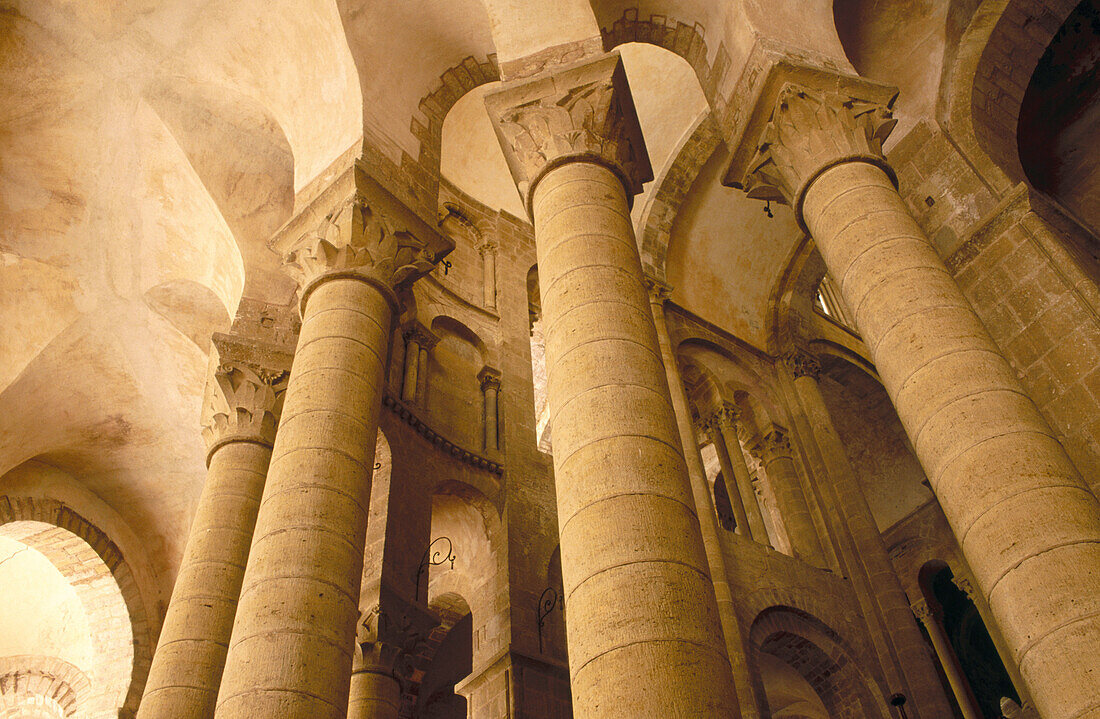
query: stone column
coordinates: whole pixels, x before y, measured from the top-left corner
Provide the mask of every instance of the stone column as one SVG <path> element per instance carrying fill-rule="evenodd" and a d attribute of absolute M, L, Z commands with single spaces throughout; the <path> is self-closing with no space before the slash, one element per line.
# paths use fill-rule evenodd
<path fill-rule="evenodd" d="M 418 372 L 416 387 L 416 402 L 422 406 L 426 407 L 429 401 L 428 393 L 429 363 L 432 350 L 440 339 L 426 328 L 422 328 L 419 340 Z"/>
<path fill-rule="evenodd" d="M 761 442 L 752 449 L 759 457 L 775 496 L 778 511 L 786 531 L 789 543 L 795 556 L 815 567 L 822 568 L 826 566 L 820 540 L 809 510 L 793 458 L 791 445 L 785 429 L 772 425 L 766 432 Z"/>
<path fill-rule="evenodd" d="M 923 714 L 937 716 L 948 710 L 942 687 L 910 611 L 909 603 L 855 472 L 849 460 L 842 440 L 833 423 L 819 386 L 820 363 L 807 352 L 795 351 L 785 355 L 781 364 L 790 374 L 797 399 L 809 422 L 815 443 L 823 459 L 842 520 L 856 548 L 854 561 L 863 567 L 884 635 L 888 638 L 890 650 L 909 690 L 909 697 Z"/>
<path fill-rule="evenodd" d="M 418 395 L 417 391 L 421 350 L 418 329 L 415 324 L 406 328 L 402 333 L 405 343 L 404 377 L 401 396 L 402 400 L 412 403 L 417 401 Z"/>
<path fill-rule="evenodd" d="M 301 285 L 302 326 L 244 580 L 216 712 L 217 719 L 269 717 L 316 719 L 346 716 L 364 553 L 365 534 L 385 358 L 398 301 L 395 289 L 431 270 L 438 257 L 421 237 L 382 214 L 381 200 L 367 199 L 358 189 L 371 183 L 355 168 L 356 192 L 327 214 L 316 230 L 305 234 L 291 247 L 285 262 Z"/>
<path fill-rule="evenodd" d="M 740 409 L 734 404 L 723 401 L 721 406 L 712 416 L 712 422 L 716 429 L 717 441 L 716 448 L 720 442 L 725 448 L 725 454 L 731 465 L 736 488 L 748 520 L 748 526 L 751 531 L 751 538 L 755 541 L 770 546 L 770 542 L 743 449 L 738 439 L 738 423 L 740 419 Z M 720 461 L 723 453 L 719 453 Z"/>
<path fill-rule="evenodd" d="M 792 73 L 786 81 L 775 80 L 748 122 L 747 145 L 755 148 L 755 157 L 738 147 L 729 176 L 748 186 L 750 196 L 790 201 L 800 223 L 812 236 L 870 353 L 933 489 L 1039 709 L 1046 719 L 1069 719 L 1095 712 L 1100 704 L 1100 672 L 1095 669 L 1100 646 L 1100 505 L 967 301 L 896 191 L 893 173 L 882 154 L 880 145 L 895 123 L 889 112 L 894 90 L 857 78 L 815 75 L 782 68 L 775 73 Z"/>
<path fill-rule="evenodd" d="M 1029 716 L 1035 711 L 1027 687 L 1020 674 L 1018 666 L 1013 662 L 1011 653 L 1007 648 L 998 627 L 991 617 L 989 608 L 980 592 L 975 587 L 973 582 L 968 578 L 959 574 L 955 574 L 952 579 L 955 586 L 966 594 L 975 607 L 997 650 L 999 656 L 1022 702 L 1021 709 Z"/>
<path fill-rule="evenodd" d="M 206 719 L 213 715 L 245 568 L 283 400 L 290 357 L 271 352 L 267 367 L 243 360 L 235 342 L 225 335 L 214 335 L 215 367 L 205 400 L 203 433 L 208 447 L 207 474 L 137 716 L 141 719 Z"/>
<path fill-rule="evenodd" d="M 568 642 L 574 714 L 579 719 L 632 716 L 735 717 L 739 715 L 709 569 L 648 300 L 627 200 L 652 174 L 620 59 L 617 52 L 509 84 L 485 99 L 514 178 L 534 221 L 546 347 L 562 566 L 569 617 Z"/>
<path fill-rule="evenodd" d="M 938 659 L 962 713 L 965 719 L 985 719 L 975 700 L 959 662 L 941 623 L 942 610 L 937 606 L 934 610 L 923 598 L 912 606 L 913 613 L 924 627 L 932 643 Z"/>
<path fill-rule="evenodd" d="M 501 383 L 501 373 L 496 369 L 486 366 L 477 374 L 483 396 L 484 434 L 483 444 L 486 451 L 493 452 L 499 450 L 498 441 L 498 396 Z"/>
<path fill-rule="evenodd" d="M 726 491 L 734 517 L 737 533 L 743 536 L 747 539 L 752 540 L 753 536 L 744 504 L 740 493 L 729 453 L 715 416 L 711 415 L 699 420 L 696 425 L 710 440 L 715 449 L 719 462 L 720 469 L 725 480 Z"/>
<path fill-rule="evenodd" d="M 496 257 L 497 247 L 496 243 L 490 240 L 485 240 L 477 248 L 483 259 L 483 303 L 485 308 L 495 312 L 496 308 Z"/>
<path fill-rule="evenodd" d="M 669 335 L 664 307 L 672 290 L 666 285 L 647 276 L 646 281 L 660 350 L 693 495 L 705 550 L 713 581 L 722 631 L 732 667 L 736 691 L 741 705 L 741 716 L 746 719 L 762 716 L 760 706 L 767 706 L 760 687 L 754 683 L 747 659 L 749 650 L 738 620 L 736 607 L 729 583 L 728 567 L 722 549 L 717 523 L 717 514 L 702 458 L 699 452 L 688 399 Z"/>

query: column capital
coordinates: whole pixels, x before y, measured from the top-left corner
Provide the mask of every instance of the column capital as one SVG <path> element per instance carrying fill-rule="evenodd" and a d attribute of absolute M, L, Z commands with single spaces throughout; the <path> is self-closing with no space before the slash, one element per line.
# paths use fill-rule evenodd
<path fill-rule="evenodd" d="M 417 612 L 412 616 L 405 614 L 394 616 L 376 603 L 369 608 L 362 610 L 356 628 L 355 648 L 352 672 L 368 671 L 385 673 L 399 680 L 406 679 L 413 669 L 415 657 L 425 645 L 432 630 L 439 622 L 425 621 L 423 612 Z"/>
<path fill-rule="evenodd" d="M 498 370 L 489 366 L 485 366 L 480 371 L 477 376 L 482 391 L 489 389 L 494 389 L 499 391 L 501 384 L 501 372 Z"/>
<path fill-rule="evenodd" d="M 821 368 L 820 363 L 814 355 L 802 350 L 793 350 L 782 357 L 783 366 L 797 379 L 803 377 L 810 377 L 816 381 L 820 378 Z"/>
<path fill-rule="evenodd" d="M 951 581 L 960 591 L 964 592 L 971 601 L 976 601 L 976 598 L 979 596 L 976 588 L 970 578 L 963 576 L 954 576 Z"/>
<path fill-rule="evenodd" d="M 261 358 L 263 350 L 248 352 L 247 343 L 233 337 L 218 333 L 213 336 L 214 350 L 211 376 L 205 397 L 202 416 L 202 432 L 208 448 L 207 461 L 219 447 L 234 441 L 246 441 L 273 446 L 289 375 L 290 357 L 269 350 L 267 361 Z"/>
<path fill-rule="evenodd" d="M 530 215 L 534 186 L 549 170 L 571 161 L 595 162 L 611 169 L 622 181 L 629 201 L 654 176 L 619 53 L 612 52 L 597 58 L 558 68 L 534 77 L 504 85 L 500 90 L 487 94 L 485 102 L 511 172 Z"/>
<path fill-rule="evenodd" d="M 397 291 L 433 270 L 437 263 L 454 248 L 454 243 L 428 226 L 357 165 L 354 169 L 354 182 L 339 180 L 343 193 L 325 201 L 330 204 L 313 210 L 315 219 L 289 245 L 282 248 L 285 269 L 299 284 L 302 308 L 314 287 L 330 278 L 349 277 L 361 279 L 377 287 L 398 313 Z"/>
<path fill-rule="evenodd" d="M 843 75 L 780 62 L 773 67 L 753 108 L 725 178 L 725 184 L 745 190 L 749 197 L 786 203 L 793 207 L 800 225 L 805 229 L 801 214 L 801 204 L 806 190 L 814 179 L 830 167 L 846 162 L 867 162 L 882 167 L 896 184 L 894 173 L 883 156 L 882 144 L 898 122 L 892 115 L 892 107 L 898 93 L 895 88 L 855 76 Z"/>
<path fill-rule="evenodd" d="M 713 425 L 723 430 L 732 430 L 733 436 L 727 436 L 727 441 L 737 441 L 737 425 L 741 417 L 741 410 L 736 404 L 722 400 L 708 418 Z"/>
<path fill-rule="evenodd" d="M 421 323 L 414 321 L 405 325 L 402 329 L 402 337 L 407 342 L 414 342 L 424 349 L 429 350 L 438 343 L 439 338 Z"/>
<path fill-rule="evenodd" d="M 780 427 L 773 425 L 764 436 L 760 446 L 760 451 L 764 459 L 778 457 L 790 457 L 792 452 L 790 441 L 787 431 Z"/>
<path fill-rule="evenodd" d="M 649 297 L 651 303 L 661 305 L 670 299 L 673 288 L 672 286 L 645 273 L 644 280 Z"/>
<path fill-rule="evenodd" d="M 921 623 L 926 624 L 934 619 L 938 614 L 938 608 L 930 606 L 928 602 L 922 598 L 915 601 L 911 606 L 912 611 L 916 617 Z"/>

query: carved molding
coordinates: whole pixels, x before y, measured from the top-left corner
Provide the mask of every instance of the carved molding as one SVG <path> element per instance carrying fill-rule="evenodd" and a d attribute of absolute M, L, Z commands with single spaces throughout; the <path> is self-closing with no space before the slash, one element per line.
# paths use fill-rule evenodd
<path fill-rule="evenodd" d="M 415 342 L 421 349 L 430 350 L 438 343 L 439 338 L 426 327 L 418 322 L 413 322 L 406 325 L 402 330 L 402 337 L 407 342 Z"/>
<path fill-rule="evenodd" d="M 507 84 L 500 90 L 487 95 L 485 101 L 513 177 L 530 213 L 532 192 L 539 179 L 549 170 L 568 161 L 585 160 L 600 163 L 612 169 L 622 180 L 629 199 L 641 192 L 643 183 L 653 179 L 653 173 L 619 53 L 608 53 L 599 58 L 556 69 L 531 79 Z"/>
<path fill-rule="evenodd" d="M 672 286 L 647 274 L 644 279 L 650 302 L 662 305 L 671 298 L 671 294 L 673 290 Z"/>
<path fill-rule="evenodd" d="M 753 107 L 725 178 L 725 184 L 745 190 L 751 198 L 788 203 L 793 207 L 800 224 L 802 199 L 809 184 L 827 168 L 848 161 L 869 162 L 883 168 L 897 182 L 882 153 L 882 144 L 896 125 L 891 111 L 898 92 L 895 88 L 854 76 L 844 75 L 782 61 L 771 68 Z"/>
<path fill-rule="evenodd" d="M 815 380 L 819 380 L 821 372 L 821 366 L 817 358 L 806 352 L 797 350 L 787 353 L 782 359 L 783 366 L 797 379 L 803 377 L 809 377 Z"/>
<path fill-rule="evenodd" d="M 765 461 L 775 458 L 784 457 L 791 457 L 792 451 L 789 437 L 786 430 L 773 426 L 764 437 L 760 446 L 760 450 Z"/>
<path fill-rule="evenodd" d="M 434 430 L 412 412 L 412 410 L 399 399 L 387 391 L 382 400 L 383 406 L 387 408 L 418 433 L 442 451 L 459 461 L 498 476 L 503 475 L 504 469 L 503 465 L 457 445 Z"/>
<path fill-rule="evenodd" d="M 273 446 L 293 357 L 287 350 L 259 341 L 237 335 L 215 333 L 212 338 L 214 352 L 212 368 L 202 411 L 202 432 L 208 448 L 208 461 L 218 447 L 233 441 L 247 441 Z"/>

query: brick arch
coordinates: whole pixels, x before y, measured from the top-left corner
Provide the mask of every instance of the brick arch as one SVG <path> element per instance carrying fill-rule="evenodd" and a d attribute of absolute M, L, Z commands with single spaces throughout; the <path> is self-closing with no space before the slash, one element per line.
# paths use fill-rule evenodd
<path fill-rule="evenodd" d="M 1025 178 L 1017 147 L 1017 130 L 1021 106 L 1032 76 L 1041 57 L 1059 29 L 1078 4 L 1078 0 L 1045 0 L 1041 3 L 1025 0 L 992 0 L 981 11 L 987 19 L 988 34 L 975 68 L 970 95 L 970 109 L 974 133 L 978 143 L 992 161 L 1014 181 L 1021 181 Z"/>
<path fill-rule="evenodd" d="M 760 613 L 752 624 L 749 635 L 752 650 L 769 654 L 783 661 L 793 668 L 811 685 L 826 707 L 830 716 L 839 719 L 888 719 L 890 715 L 883 696 L 860 667 L 855 653 L 835 631 L 812 615 L 787 606 L 773 606 Z"/>
<path fill-rule="evenodd" d="M 91 684 L 85 673 L 72 664 L 58 658 L 34 655 L 17 655 L 0 658 L 0 719 L 22 717 L 29 700 L 40 705 L 44 704 L 65 717 L 83 717 L 88 715 L 84 711 L 92 692 Z"/>
<path fill-rule="evenodd" d="M 117 716 L 125 719 L 135 716 L 145 686 L 152 657 L 153 640 L 150 625 L 134 573 L 117 545 L 101 530 L 71 508 L 58 500 L 0 495 L 0 532 L 38 550 L 71 582 L 88 610 L 92 626 L 109 626 L 116 630 L 123 629 L 127 618 L 130 624 L 123 656 L 133 653 L 122 670 L 128 678 L 128 685 L 121 688 L 118 697 L 109 697 L 112 707 L 119 707 Z M 103 584 L 88 576 L 89 560 L 92 566 L 100 563 L 106 565 L 125 605 L 125 617 L 115 617 L 101 595 Z M 123 689 L 126 697 L 119 706 Z"/>
<path fill-rule="evenodd" d="M 604 50 L 609 51 L 620 45 L 632 42 L 652 44 L 670 51 L 686 60 L 694 70 L 704 94 L 713 110 L 721 112 L 724 102 L 720 100 L 718 91 L 731 67 L 732 61 L 723 42 L 718 45 L 713 62 L 708 61 L 709 50 L 705 37 L 706 30 L 700 22 L 689 25 L 660 14 L 652 14 L 645 18 L 640 17 L 637 7 L 624 10 L 623 15 L 608 28 L 601 28 Z"/>

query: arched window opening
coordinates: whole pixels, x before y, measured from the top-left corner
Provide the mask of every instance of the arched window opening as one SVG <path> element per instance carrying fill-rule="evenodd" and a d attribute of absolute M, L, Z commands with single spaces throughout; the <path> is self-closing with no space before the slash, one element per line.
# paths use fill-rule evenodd
<path fill-rule="evenodd" d="M 715 503 L 719 524 L 724 530 L 732 532 L 736 530 L 737 524 L 723 474 L 719 472 L 714 482 L 714 491 Z"/>
<path fill-rule="evenodd" d="M 1002 661 L 995 644 L 973 601 L 964 588 L 973 591 L 968 583 L 955 577 L 951 569 L 941 563 L 922 572 L 921 587 L 927 603 L 927 616 L 921 619 L 927 634 L 941 631 L 949 646 L 940 648 L 930 635 L 930 639 L 945 674 L 950 678 L 953 662 L 962 672 L 965 686 L 950 686 L 957 704 L 970 703 L 987 719 L 996 719 L 1002 716 L 1002 699 L 1007 698 L 1019 707 L 1021 699 Z"/>
<path fill-rule="evenodd" d="M 536 420 L 536 434 L 539 450 L 548 453 L 552 452 L 549 404 L 547 400 L 547 376 L 545 346 L 545 338 L 543 331 L 538 269 L 536 264 L 529 271 L 527 277 L 527 285 L 531 358 L 534 396 L 534 413 Z"/>

